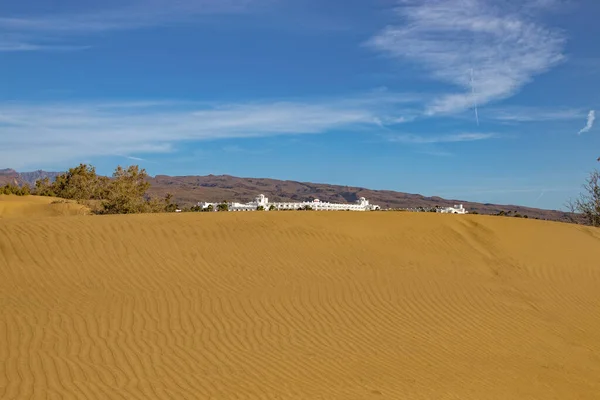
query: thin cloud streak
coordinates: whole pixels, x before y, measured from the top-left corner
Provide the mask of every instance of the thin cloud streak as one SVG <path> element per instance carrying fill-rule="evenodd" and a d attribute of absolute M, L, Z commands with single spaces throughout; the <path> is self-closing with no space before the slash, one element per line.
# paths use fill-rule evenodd
<path fill-rule="evenodd" d="M 421 150 L 423 151 L 418 151 L 415 153 L 421 154 L 438 157 L 453 157 L 456 155 L 450 152 L 438 150 Z"/>
<path fill-rule="evenodd" d="M 147 161 L 143 158 L 131 156 L 126 156 L 125 158 L 136 161 Z"/>
<path fill-rule="evenodd" d="M 486 117 L 489 119 L 506 122 L 543 122 L 548 121 L 571 120 L 580 119 L 585 115 L 585 111 L 581 109 L 565 108 L 551 108 L 529 107 L 503 107 L 499 108 L 492 108 L 487 110 Z"/>
<path fill-rule="evenodd" d="M 342 128 L 348 131 L 360 129 L 365 132 L 382 130 L 378 125 L 393 126 L 398 124 L 398 115 L 400 108 L 412 102 L 412 98 L 387 93 L 376 96 L 365 95 L 352 98 L 322 100 L 311 102 L 265 102 L 204 105 L 167 108 L 148 102 L 146 106 L 142 103 L 132 102 L 133 106 L 115 103 L 79 104 L 0 104 L 0 160 L 13 167 L 19 167 L 28 162 L 59 162 L 97 156 L 108 156 L 116 154 L 135 155 L 175 151 L 177 145 L 184 142 L 235 138 L 245 138 L 305 134 L 318 134 Z"/>
<path fill-rule="evenodd" d="M 44 51 L 61 52 L 88 50 L 91 46 L 80 46 L 58 45 L 54 45 L 36 44 L 25 42 L 4 42 L 0 40 L 0 52 L 21 52 Z"/>
<path fill-rule="evenodd" d="M 11 31 L 24 32 L 44 32 L 71 33 L 75 34 L 100 32 L 114 30 L 124 30 L 163 25 L 173 22 L 185 20 L 193 16 L 205 14 L 236 13 L 246 11 L 252 1 L 246 0 L 190 0 L 178 1 L 156 0 L 151 2 L 131 2 L 117 9 L 107 9 L 89 13 L 67 14 L 56 14 L 37 17 L 24 18 L 14 17 L 0 17 L 0 28 Z"/>
<path fill-rule="evenodd" d="M 457 134 L 435 135 L 421 135 L 407 134 L 393 135 L 388 137 L 388 141 L 397 143 L 418 144 L 452 143 L 476 141 L 492 139 L 498 137 L 498 135 L 494 133 L 459 133 Z"/>
<path fill-rule="evenodd" d="M 443 95 L 428 105 L 426 113 L 430 115 L 460 112 L 472 107 L 472 91 L 476 91 L 479 106 L 511 97 L 536 76 L 548 70 L 563 60 L 563 50 L 565 39 L 561 32 L 543 27 L 527 15 L 507 8 L 507 3 L 502 3 L 504 9 L 496 2 L 489 0 L 429 0 L 413 1 L 407 0 L 395 11 L 404 24 L 387 27 L 368 42 L 369 46 L 391 57 L 414 62 L 422 66 L 430 72 L 433 79 L 452 84 L 463 89 L 462 93 Z M 471 80 L 471 68 L 475 77 Z"/>
<path fill-rule="evenodd" d="M 101 10 L 91 13 L 80 13 L 76 14 L 68 13 L 31 17 L 0 17 L 0 52 L 33 51 L 69 51 L 82 50 L 89 47 L 81 46 L 55 44 L 61 38 L 119 30 L 130 30 L 192 21 L 194 17 L 203 15 L 226 14 L 234 14 L 247 11 L 250 5 L 255 3 L 259 0 L 188 0 L 178 1 L 154 0 L 150 2 L 131 1 L 117 9 L 109 9 Z"/>

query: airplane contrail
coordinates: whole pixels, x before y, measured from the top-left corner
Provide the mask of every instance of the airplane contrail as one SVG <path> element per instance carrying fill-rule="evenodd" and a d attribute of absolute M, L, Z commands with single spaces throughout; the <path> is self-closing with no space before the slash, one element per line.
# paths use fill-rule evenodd
<path fill-rule="evenodd" d="M 476 98 L 474 85 L 473 78 L 473 68 L 471 68 L 470 71 L 470 80 L 472 92 L 475 113 L 477 125 L 479 126 L 478 109 L 477 101 Z"/>
<path fill-rule="evenodd" d="M 542 191 L 538 197 L 537 196 L 536 202 L 537 204 L 537 200 L 538 201 L 544 196 L 545 192 L 546 191 Z"/>

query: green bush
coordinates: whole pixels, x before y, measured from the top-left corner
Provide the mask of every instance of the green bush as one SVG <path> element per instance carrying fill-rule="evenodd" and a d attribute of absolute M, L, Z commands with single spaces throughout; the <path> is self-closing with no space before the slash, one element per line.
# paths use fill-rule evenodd
<path fill-rule="evenodd" d="M 0 188 L 0 194 L 10 195 L 25 196 L 30 195 L 31 191 L 30 186 L 26 184 L 20 187 L 20 186 L 14 184 L 8 183 Z"/>
<path fill-rule="evenodd" d="M 95 167 L 85 164 L 81 164 L 78 166 L 70 169 L 66 172 L 56 177 L 55 181 L 49 185 L 50 191 L 57 197 L 79 201 L 86 200 L 98 200 L 105 199 L 108 194 L 110 182 L 107 177 L 99 176 L 96 173 Z"/>
<path fill-rule="evenodd" d="M 38 180 L 35 182 L 35 186 L 33 190 L 33 194 L 40 196 L 45 196 L 56 197 L 56 194 L 52 185 L 50 182 L 49 178 L 46 177 L 46 178 Z"/>

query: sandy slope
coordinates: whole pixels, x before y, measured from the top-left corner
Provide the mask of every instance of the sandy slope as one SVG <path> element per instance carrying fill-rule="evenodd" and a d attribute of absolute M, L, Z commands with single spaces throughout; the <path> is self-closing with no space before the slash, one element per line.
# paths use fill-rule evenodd
<path fill-rule="evenodd" d="M 600 391 L 600 231 L 572 225 L 494 217 L 395 213 L 349 213 L 282 212 L 276 213 L 230 213 L 19 219 L 0 220 L 0 399 L 425 399 L 599 399 Z"/>
<path fill-rule="evenodd" d="M 71 201 L 49 197 L 30 196 L 0 195 L 0 218 L 27 217 L 27 218 L 36 217 L 58 216 L 77 215 L 83 215 L 88 214 L 88 209 Z"/>

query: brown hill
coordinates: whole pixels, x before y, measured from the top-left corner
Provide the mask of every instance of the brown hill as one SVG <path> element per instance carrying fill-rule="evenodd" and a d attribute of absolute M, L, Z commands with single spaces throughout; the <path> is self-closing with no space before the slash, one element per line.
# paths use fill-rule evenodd
<path fill-rule="evenodd" d="M 279 213 L 211 213 L 10 219 L 0 222 L 0 399 L 291 399 L 539 400 L 556 399 L 598 400 L 600 391 L 600 230 L 575 225 L 508 218 L 411 213 Z"/>
<path fill-rule="evenodd" d="M 40 179 L 48 178 L 52 181 L 61 173 L 57 172 L 51 172 L 40 170 L 29 172 L 17 172 L 16 170 L 9 168 L 4 169 L 0 169 L 0 185 L 4 185 L 8 183 L 21 186 L 22 185 L 27 184 L 33 187 L 36 181 Z"/>
<path fill-rule="evenodd" d="M 5 169 L 0 169 L 0 185 L 12 184 L 15 185 L 21 185 L 22 181 L 20 180 L 19 173 L 13 169 L 7 168 Z"/>
<path fill-rule="evenodd" d="M 51 172 L 40 170 L 29 172 L 23 172 L 19 173 L 19 176 L 22 181 L 30 185 L 30 186 L 34 186 L 37 180 L 48 178 L 52 181 L 59 175 L 62 173 L 58 172 Z"/>
<path fill-rule="evenodd" d="M 193 205 L 200 201 L 239 201 L 244 202 L 253 200 L 256 195 L 263 193 L 272 201 L 298 201 L 311 200 L 317 198 L 323 201 L 338 202 L 353 202 L 362 197 L 369 199 L 373 204 L 377 204 L 384 208 L 410 208 L 444 206 L 450 206 L 461 203 L 471 212 L 477 212 L 481 214 L 496 214 L 501 211 L 521 214 L 533 218 L 561 221 L 569 221 L 569 214 L 561 211 L 546 210 L 513 205 L 506 205 L 484 204 L 460 200 L 445 199 L 438 197 L 426 197 L 421 195 L 382 190 L 371 190 L 366 188 L 259 178 L 243 178 L 226 175 L 190 176 L 172 176 L 158 175 L 150 180 L 152 185 L 150 193 L 161 197 L 170 192 L 181 206 Z"/>
<path fill-rule="evenodd" d="M 485 204 L 461 200 L 446 199 L 385 190 L 371 190 L 366 188 L 263 178 L 245 178 L 226 175 L 190 176 L 174 176 L 158 175 L 149 179 L 151 184 L 150 194 L 162 197 L 168 193 L 173 194 L 175 202 L 184 207 L 194 205 L 200 201 L 236 201 L 245 202 L 253 200 L 256 195 L 263 193 L 272 201 L 303 201 L 318 198 L 324 201 L 344 203 L 356 201 L 359 197 L 364 197 L 384 208 L 429 208 L 437 206 L 451 206 L 455 204 L 463 204 L 469 211 L 484 214 L 496 214 L 502 211 L 534 218 L 567 222 L 571 220 L 568 212 L 548 210 L 512 205 Z M 28 183 L 33 186 L 36 179 L 48 177 L 52 180 L 59 173 L 43 171 L 20 173 L 12 169 L 0 170 L 0 185 L 7 183 L 19 184 Z"/>

